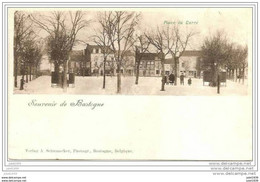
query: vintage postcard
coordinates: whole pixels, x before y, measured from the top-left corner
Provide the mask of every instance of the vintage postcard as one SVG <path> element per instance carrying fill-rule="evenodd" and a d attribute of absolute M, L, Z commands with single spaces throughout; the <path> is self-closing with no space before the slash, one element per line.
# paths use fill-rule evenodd
<path fill-rule="evenodd" d="M 114 8 L 110 7 L 90 8 L 86 7 L 70 8 L 12 8 L 8 8 L 8 160 L 15 160 L 145 160 L 162 161 L 225 160 L 253 160 L 253 150 L 252 89 L 253 39 L 252 8 L 241 7 L 200 7 L 168 7 L 154 8 L 148 7 Z"/>

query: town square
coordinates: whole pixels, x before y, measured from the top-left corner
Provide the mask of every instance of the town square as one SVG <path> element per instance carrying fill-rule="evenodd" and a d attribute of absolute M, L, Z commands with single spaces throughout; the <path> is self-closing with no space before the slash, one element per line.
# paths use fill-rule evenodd
<path fill-rule="evenodd" d="M 176 14 L 165 13 L 161 18 L 156 17 L 159 12 L 119 11 L 55 11 L 37 12 L 18 11 L 14 12 L 14 37 L 13 78 L 9 80 L 14 83 L 13 90 L 15 94 L 72 94 L 111 95 L 115 94 L 134 95 L 247 95 L 250 90 L 250 71 L 248 44 L 247 36 L 244 35 L 248 27 L 236 32 L 226 24 L 218 23 L 219 27 L 215 27 L 216 22 L 207 22 L 207 15 L 219 20 L 232 21 L 237 18 L 237 14 L 223 11 L 226 17 L 215 10 L 200 11 L 192 10 L 193 13 L 203 13 L 196 19 L 192 19 L 192 14 L 185 15 L 180 12 Z M 237 23 L 240 25 L 244 24 L 246 19 L 242 19 Z M 150 17 L 154 17 L 157 21 L 153 22 L 148 21 Z M 181 15 L 185 16 L 180 19 Z"/>

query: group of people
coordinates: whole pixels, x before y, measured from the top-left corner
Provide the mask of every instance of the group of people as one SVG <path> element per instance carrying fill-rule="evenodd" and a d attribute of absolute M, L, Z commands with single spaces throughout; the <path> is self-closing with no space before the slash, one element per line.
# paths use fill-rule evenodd
<path fill-rule="evenodd" d="M 166 75 L 164 78 L 164 83 L 166 83 L 168 85 L 169 84 L 173 85 L 175 81 L 175 76 L 172 72 L 170 75 Z M 185 77 L 182 73 L 180 76 L 180 84 L 183 85 L 184 85 L 184 77 Z M 191 85 L 192 83 L 192 81 L 190 77 L 188 80 L 188 85 Z"/>

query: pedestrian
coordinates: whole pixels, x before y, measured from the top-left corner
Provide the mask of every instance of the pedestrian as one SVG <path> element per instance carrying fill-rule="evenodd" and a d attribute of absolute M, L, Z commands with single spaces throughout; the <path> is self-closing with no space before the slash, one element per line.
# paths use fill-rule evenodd
<path fill-rule="evenodd" d="M 192 82 L 191 78 L 189 78 L 188 81 L 188 85 L 191 86 Z"/>
<path fill-rule="evenodd" d="M 183 72 L 180 77 L 180 84 L 183 85 L 184 85 L 184 77 Z"/>
<path fill-rule="evenodd" d="M 173 73 L 172 72 L 169 76 L 170 83 L 172 86 L 175 80 L 175 77 Z"/>

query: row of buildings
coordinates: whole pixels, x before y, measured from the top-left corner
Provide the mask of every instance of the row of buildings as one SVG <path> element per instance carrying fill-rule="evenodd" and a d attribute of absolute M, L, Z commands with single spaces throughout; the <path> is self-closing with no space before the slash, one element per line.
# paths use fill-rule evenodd
<path fill-rule="evenodd" d="M 104 72 L 104 55 L 100 47 L 96 45 L 87 44 L 86 49 L 78 51 L 74 51 L 71 53 L 70 60 L 68 64 L 68 68 L 69 72 L 72 72 L 79 76 L 84 76 L 103 75 L 104 73 L 108 75 L 114 75 L 118 72 L 117 67 L 114 57 L 114 55 L 111 51 L 111 54 L 108 54 Z M 137 55 L 141 56 L 139 67 L 139 76 L 160 76 L 162 71 L 161 62 L 157 53 L 137 53 L 129 51 L 125 53 L 124 59 L 122 60 L 121 73 L 128 76 L 135 75 L 137 68 Z M 202 61 L 201 56 L 201 51 L 187 50 L 182 55 L 179 59 L 178 69 L 178 75 L 184 74 L 187 77 L 199 77 L 201 73 L 200 66 Z M 165 63 L 165 74 L 169 74 L 174 72 L 174 59 L 170 58 L 166 58 Z M 53 65 L 52 70 L 53 72 Z"/>

